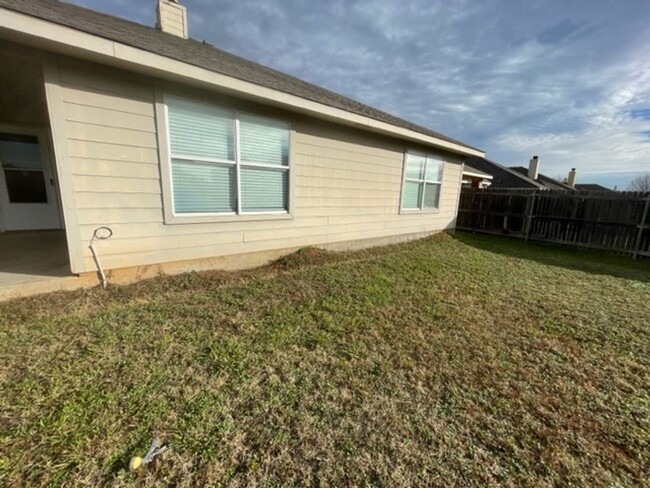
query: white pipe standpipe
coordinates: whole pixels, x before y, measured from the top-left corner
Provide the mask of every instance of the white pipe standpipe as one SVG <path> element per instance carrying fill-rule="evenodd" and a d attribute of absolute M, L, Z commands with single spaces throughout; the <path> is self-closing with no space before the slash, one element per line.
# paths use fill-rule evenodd
<path fill-rule="evenodd" d="M 94 243 L 95 239 L 100 240 L 104 240 L 108 239 L 113 235 L 113 231 L 108 227 L 103 226 L 95 229 L 91 240 L 89 246 L 101 278 L 102 287 L 105 288 L 107 287 L 108 283 L 107 279 L 97 253 L 94 247 Z"/>

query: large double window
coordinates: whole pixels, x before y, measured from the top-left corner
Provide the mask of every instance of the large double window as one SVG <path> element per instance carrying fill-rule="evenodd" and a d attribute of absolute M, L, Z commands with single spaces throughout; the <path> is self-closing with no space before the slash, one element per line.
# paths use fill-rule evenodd
<path fill-rule="evenodd" d="M 440 158 L 430 155 L 408 152 L 405 157 L 404 182 L 402 194 L 402 210 L 434 210 L 439 208 L 440 195 L 442 184 L 442 178 L 444 163 Z"/>
<path fill-rule="evenodd" d="M 168 120 L 174 214 L 223 214 L 286 213 L 288 209 L 289 153 L 289 124 L 280 121 L 239 112 L 207 103 L 167 96 L 166 101 Z"/>

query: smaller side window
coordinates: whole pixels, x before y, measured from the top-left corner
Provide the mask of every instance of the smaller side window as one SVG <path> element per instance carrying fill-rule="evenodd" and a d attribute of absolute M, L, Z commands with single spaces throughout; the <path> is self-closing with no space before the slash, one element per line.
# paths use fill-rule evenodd
<path fill-rule="evenodd" d="M 442 183 L 442 176 L 444 164 L 443 160 L 436 156 L 407 152 L 405 157 L 404 178 L 404 183 L 402 193 L 402 210 L 415 210 L 438 209 L 439 205 Z"/>

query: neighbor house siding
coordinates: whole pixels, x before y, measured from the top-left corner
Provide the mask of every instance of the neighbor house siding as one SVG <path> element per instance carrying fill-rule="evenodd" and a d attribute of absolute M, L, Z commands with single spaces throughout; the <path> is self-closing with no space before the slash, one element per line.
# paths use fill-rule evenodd
<path fill-rule="evenodd" d="M 95 266 L 87 246 L 96 227 L 107 225 L 114 231 L 113 238 L 98 244 L 103 265 L 109 269 L 315 245 L 337 245 L 367 239 L 428 233 L 450 227 L 454 224 L 461 178 L 461 163 L 452 156 L 439 153 L 446 159 L 439 212 L 400 213 L 404 150 L 419 149 L 412 144 L 281 112 L 276 117 L 292 124 L 291 159 L 291 218 L 282 220 L 261 218 L 253 221 L 233 220 L 229 222 L 165 224 L 161 170 L 159 158 L 155 102 L 156 82 L 116 72 L 60 64 L 59 69 L 62 114 L 83 250 L 84 271 L 95 271 Z"/>

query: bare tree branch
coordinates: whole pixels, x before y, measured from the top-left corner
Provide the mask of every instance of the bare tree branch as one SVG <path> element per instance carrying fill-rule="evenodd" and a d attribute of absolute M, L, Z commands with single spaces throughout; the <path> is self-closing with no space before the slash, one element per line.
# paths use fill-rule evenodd
<path fill-rule="evenodd" d="M 650 173 L 642 175 L 632 180 L 628 186 L 628 191 L 646 192 L 650 192 Z"/>

